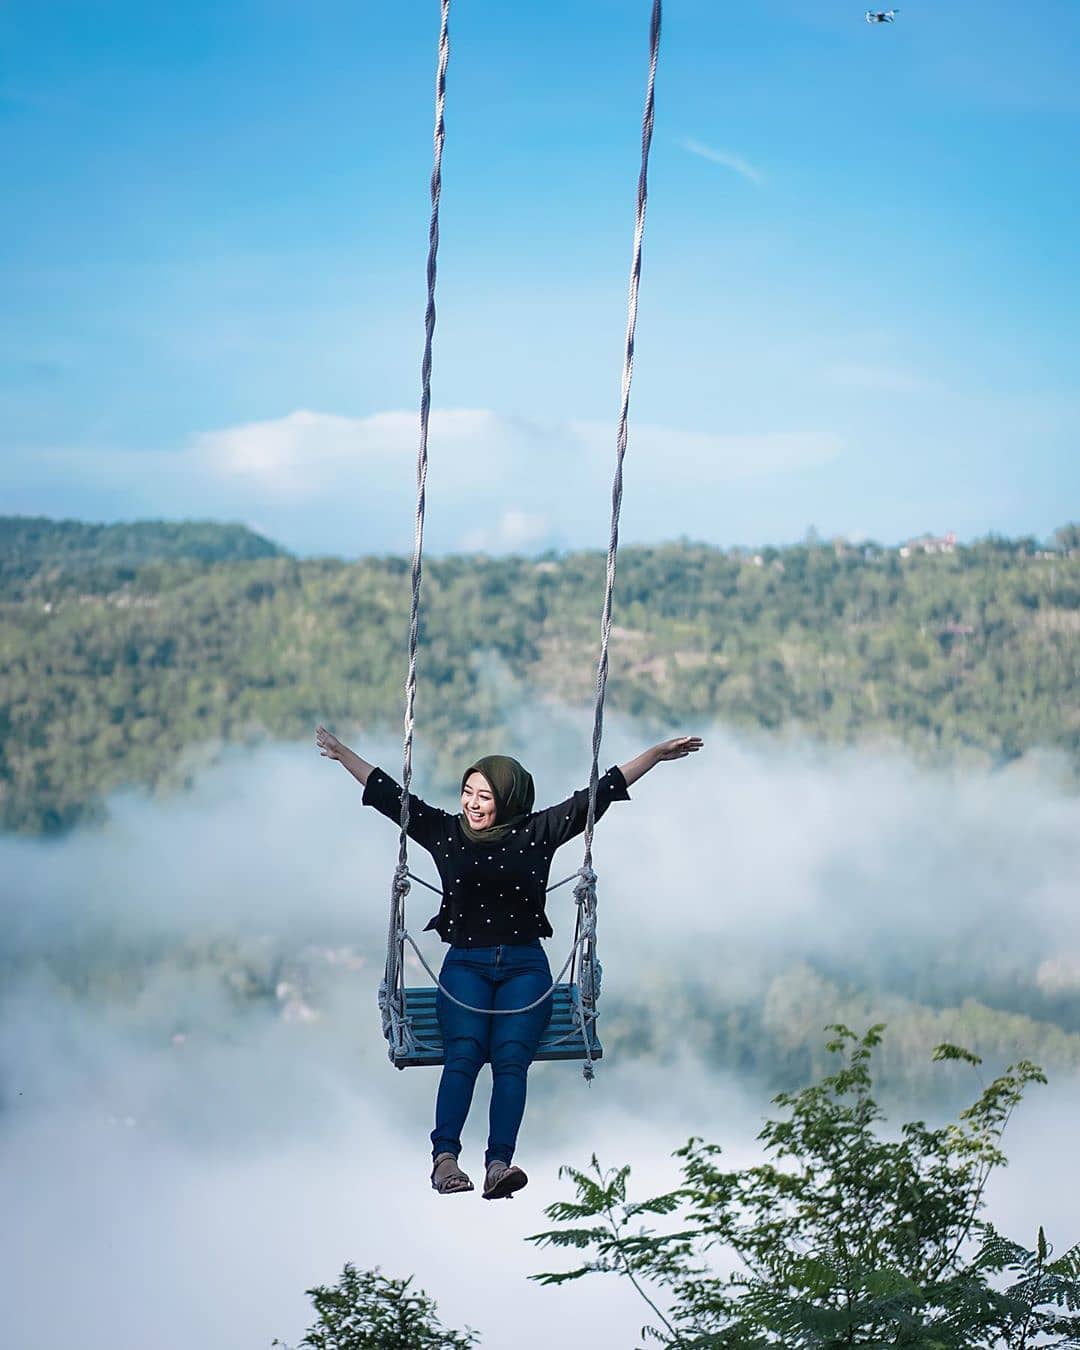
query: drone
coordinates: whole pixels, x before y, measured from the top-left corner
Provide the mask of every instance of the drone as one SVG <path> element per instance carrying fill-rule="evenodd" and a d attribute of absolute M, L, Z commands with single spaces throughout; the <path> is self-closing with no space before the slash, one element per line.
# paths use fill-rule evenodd
<path fill-rule="evenodd" d="M 895 21 L 896 16 L 899 12 L 898 8 L 880 11 L 867 10 L 865 14 L 866 23 L 873 24 L 891 23 Z"/>

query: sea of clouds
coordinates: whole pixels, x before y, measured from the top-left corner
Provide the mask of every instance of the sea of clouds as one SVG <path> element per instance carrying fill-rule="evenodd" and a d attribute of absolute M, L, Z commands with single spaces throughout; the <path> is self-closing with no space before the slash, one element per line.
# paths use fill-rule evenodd
<path fill-rule="evenodd" d="M 543 1205 L 569 1192 L 558 1165 L 631 1161 L 638 1195 L 673 1182 L 672 1152 L 693 1132 L 723 1143 L 733 1165 L 750 1160 L 768 1103 L 758 1085 L 708 1068 L 686 1043 L 647 1064 L 607 1057 L 590 1089 L 573 1063 L 536 1065 L 519 1157 L 533 1181 L 511 1204 L 435 1196 L 427 1183 L 427 1144 L 435 1073 L 393 1071 L 386 1062 L 374 1002 L 396 840 L 392 825 L 361 806 L 359 786 L 306 745 L 227 751 L 186 793 L 157 800 L 132 792 L 111 800 L 107 824 L 54 841 L 0 840 L 4 965 L 0 1004 L 0 1183 L 10 1221 L 2 1227 L 6 1342 L 22 1350 L 256 1350 L 278 1336 L 296 1345 L 310 1321 L 305 1288 L 334 1281 L 346 1261 L 419 1278 L 450 1325 L 478 1327 L 489 1347 L 632 1346 L 648 1311 L 623 1282 L 594 1280 L 559 1290 L 542 1290 L 525 1276 L 561 1263 L 522 1240 L 545 1226 Z M 685 968 L 723 983 L 741 978 L 726 952 L 781 951 L 843 962 L 845 954 L 1022 930 L 1033 961 L 1080 951 L 1080 803 L 1059 786 L 1052 762 L 993 776 L 927 772 L 902 755 L 755 744 L 709 729 L 702 754 L 655 769 L 597 827 L 605 990 L 620 1001 L 661 973 Z M 1013 1237 L 1032 1237 L 1039 1222 L 1058 1243 L 1074 1240 L 1079 1185 L 1066 1179 L 1078 1084 L 1057 1080 L 1032 1095 L 1008 1131 L 1012 1166 L 994 1181 L 990 1210 Z M 269 946 L 323 955 L 324 976 L 314 993 L 294 987 L 291 969 L 278 970 L 277 997 L 241 1000 L 213 972 L 158 957 L 228 941 L 252 968 Z M 521 728 L 541 800 L 557 800 L 585 781 L 587 729 L 577 717 L 543 709 Z M 73 975 L 84 952 L 128 972 L 115 989 L 84 997 Z M 604 763 L 622 762 L 641 748 L 639 732 L 616 720 L 609 724 Z M 483 1078 L 462 1161 L 478 1171 L 485 1130 Z M 555 956 L 569 940 L 569 887 L 552 898 Z M 398 748 L 358 739 L 357 748 L 395 771 Z M 433 896 L 413 890 L 413 927 L 423 927 Z M 556 863 L 555 880 L 578 865 L 573 844 Z"/>

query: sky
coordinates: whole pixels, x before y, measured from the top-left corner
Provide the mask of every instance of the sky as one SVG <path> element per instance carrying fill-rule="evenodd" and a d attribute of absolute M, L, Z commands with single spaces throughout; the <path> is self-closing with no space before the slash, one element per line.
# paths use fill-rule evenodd
<path fill-rule="evenodd" d="M 599 952 L 605 968 L 600 1030 L 608 1050 L 588 1088 L 576 1063 L 536 1065 L 518 1156 L 531 1185 L 508 1206 L 434 1196 L 428 1183 L 428 1141 L 436 1074 L 388 1066 L 376 1006 L 396 831 L 359 802 L 359 786 L 307 744 L 235 749 L 196 773 L 193 791 L 162 800 L 130 793 L 111 799 L 108 822 L 53 841 L 0 838 L 6 974 L 0 989 L 0 1190 L 19 1223 L 0 1225 L 0 1258 L 7 1280 L 5 1331 L 20 1350 L 191 1350 L 264 1350 L 275 1335 L 296 1346 L 313 1317 L 304 1289 L 335 1281 L 345 1261 L 418 1279 L 451 1325 L 480 1328 L 485 1346 L 548 1350 L 554 1329 L 566 1349 L 632 1345 L 648 1311 L 617 1278 L 546 1291 L 525 1277 L 572 1264 L 569 1255 L 536 1250 L 523 1239 L 547 1226 L 542 1207 L 572 1194 L 559 1165 L 632 1164 L 631 1195 L 640 1199 L 676 1183 L 674 1152 L 692 1132 L 721 1145 L 732 1168 L 758 1161 L 757 1130 L 771 1110 L 763 1082 L 726 1073 L 704 1059 L 696 1025 L 666 1004 L 653 1056 L 621 1053 L 613 1030 L 620 1006 L 656 1006 L 662 982 L 708 971 L 717 1006 L 742 997 L 763 951 L 851 969 L 875 948 L 889 961 L 952 948 L 979 974 L 982 953 L 1009 944 L 1010 961 L 1064 958 L 1080 974 L 1080 805 L 1044 763 L 994 775 L 923 770 L 901 754 L 746 742 L 709 726 L 703 753 L 653 770 L 598 824 Z M 1080 1079 L 1048 1064 L 1050 1084 L 1032 1089 L 1005 1134 L 1010 1166 L 991 1180 L 988 1213 L 1009 1237 L 1033 1243 L 1039 1223 L 1060 1252 L 1078 1238 L 1074 1138 Z M 581 716 L 555 708 L 527 757 L 544 802 L 579 785 Z M 230 997 L 221 973 L 190 958 L 216 941 L 252 970 L 266 966 L 266 943 L 292 955 L 275 977 L 300 989 L 315 1017 L 299 1017 L 290 991 L 252 1003 Z M 773 1033 L 836 1021 L 835 1003 L 756 987 Z M 50 979 L 62 941 L 98 969 L 94 995 Z M 465 1133 L 463 1163 L 475 1173 L 486 1135 L 486 1074 Z M 551 897 L 553 963 L 570 944 L 573 904 Z M 928 1068 L 969 1103 L 981 1089 L 968 1065 Z M 940 1034 L 995 1057 L 960 1013 L 944 1011 Z M 623 760 L 640 747 L 634 726 L 616 716 L 609 725 L 610 754 Z M 338 943 L 367 956 L 358 970 L 316 959 Z M 888 1110 L 893 1125 L 935 1109 L 914 1095 Z M 414 888 L 407 921 L 418 932 L 432 897 Z M 401 747 L 361 736 L 362 750 L 391 764 Z M 581 856 L 573 844 L 556 859 L 555 879 L 571 871 Z M 439 942 L 421 934 L 428 959 L 439 961 Z M 421 852 L 417 874 L 434 875 Z"/>
<path fill-rule="evenodd" d="M 1031 6 L 967 0 L 904 4 L 894 25 L 866 25 L 858 2 L 778 0 L 739 6 L 672 0 L 665 7 L 627 467 L 623 539 L 640 543 L 687 537 L 722 545 L 793 541 L 808 529 L 892 543 L 923 531 L 1046 535 L 1079 512 L 1075 184 L 1080 160 L 1080 11 L 1064 0 Z M 10 0 L 0 8 L 0 166 L 7 204 L 0 226 L 0 512 L 114 520 L 153 516 L 242 520 L 303 554 L 407 552 L 411 546 L 438 5 L 197 0 L 183 7 Z M 598 547 L 606 543 L 647 50 L 648 3 L 554 0 L 542 8 L 458 0 L 452 11 L 427 538 L 433 552 Z"/>

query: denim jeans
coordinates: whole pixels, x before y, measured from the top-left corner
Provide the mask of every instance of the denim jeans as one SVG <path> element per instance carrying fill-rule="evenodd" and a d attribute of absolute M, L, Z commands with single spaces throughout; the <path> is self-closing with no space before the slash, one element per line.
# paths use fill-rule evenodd
<path fill-rule="evenodd" d="M 493 1067 L 486 1166 L 496 1159 L 511 1163 L 525 1106 L 527 1071 L 552 1013 L 550 997 L 530 1011 L 507 1016 L 494 1016 L 463 1010 L 438 991 L 435 1008 L 443 1035 L 445 1058 L 436 1104 L 436 1124 L 432 1134 L 433 1156 L 447 1151 L 456 1157 L 461 1151 L 460 1136 L 470 1107 L 477 1075 L 485 1061 Z M 533 943 L 477 948 L 451 948 L 444 959 L 440 981 L 456 998 L 477 1008 L 508 1009 L 523 1007 L 538 999 L 551 984 L 551 972 L 545 951 L 537 938 Z"/>

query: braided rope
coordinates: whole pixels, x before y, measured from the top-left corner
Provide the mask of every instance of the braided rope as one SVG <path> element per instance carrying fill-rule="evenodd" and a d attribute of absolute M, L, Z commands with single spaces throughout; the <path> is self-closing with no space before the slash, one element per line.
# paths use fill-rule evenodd
<path fill-rule="evenodd" d="M 548 988 L 530 1004 L 515 1009 L 498 1009 L 482 1008 L 467 1004 L 459 999 L 446 988 L 438 975 L 429 964 L 411 934 L 403 929 L 399 936 L 403 942 L 408 942 L 419 960 L 423 968 L 438 988 L 449 1001 L 466 1011 L 491 1016 L 509 1016 L 530 1011 L 540 1005 L 552 995 L 570 966 L 578 949 L 595 931 L 587 927 L 574 942 L 561 968 Z"/>
<path fill-rule="evenodd" d="M 592 850 L 599 779 L 599 763 L 609 662 L 609 650 L 623 489 L 623 467 L 628 441 L 629 400 L 633 373 L 635 337 L 648 187 L 648 164 L 653 132 L 655 83 L 661 25 L 662 0 L 653 0 L 649 44 L 649 69 L 642 126 L 642 150 L 638 181 L 634 238 L 630 274 L 621 397 L 616 443 L 616 465 L 612 487 L 612 507 L 601 630 L 601 643 L 597 669 L 589 795 L 584 839 L 583 879 L 575 891 L 589 926 L 595 935 L 596 911 L 595 873 L 589 883 L 584 874 L 592 872 Z M 582 1004 L 594 1008 L 600 982 L 594 940 L 581 947 Z M 585 1056 L 582 1075 L 591 1082 L 595 1068 L 582 1021 Z"/>
<path fill-rule="evenodd" d="M 433 339 L 436 320 L 436 288 L 439 235 L 439 211 L 442 183 L 441 165 L 445 134 L 444 116 L 449 45 L 448 27 L 450 0 L 441 0 L 441 18 L 436 90 L 434 141 L 434 158 L 430 184 L 431 210 L 427 264 L 427 301 L 425 315 L 425 340 L 421 371 L 422 389 L 419 416 L 419 441 L 417 463 L 417 491 L 409 637 L 409 659 L 406 683 L 405 732 L 403 755 L 401 830 L 399 849 L 400 863 L 406 863 L 409 811 L 408 795 L 411 787 L 417 660 L 427 477 Z"/>
<path fill-rule="evenodd" d="M 654 120 L 654 95 L 661 23 L 661 0 L 653 0 L 650 28 L 650 61 L 642 128 L 642 151 L 637 190 L 637 206 L 629 289 L 620 408 L 616 445 L 616 466 L 612 488 L 612 511 L 601 632 L 601 647 L 597 670 L 589 797 L 585 834 L 584 867 L 591 867 L 599 772 L 599 761 L 609 660 L 609 648 L 623 490 L 623 463 L 627 449 L 629 400 L 633 373 L 635 338 L 647 197 L 647 175 Z"/>
<path fill-rule="evenodd" d="M 427 300 L 425 314 L 425 339 L 421 370 L 421 391 L 414 549 L 413 555 L 408 668 L 405 690 L 403 764 L 398 864 L 393 879 L 384 986 L 380 998 L 385 1024 L 388 1003 L 394 1003 L 399 1014 L 403 1011 L 402 954 L 397 934 L 404 925 L 404 901 L 408 891 L 407 837 L 415 713 L 416 676 L 428 459 L 428 439 L 431 399 L 432 350 L 436 318 L 436 288 L 439 235 L 439 210 L 442 186 L 442 158 L 445 135 L 446 78 L 449 56 L 449 0 L 442 0 L 436 81 L 433 165 L 430 182 L 431 209 L 427 263 Z"/>
<path fill-rule="evenodd" d="M 440 888 L 417 876 L 410 871 L 406 873 L 409 878 L 437 895 L 442 896 L 443 892 Z M 577 879 L 580 874 L 580 870 L 574 873 L 560 881 L 546 887 L 545 894 L 549 894 Z"/>

